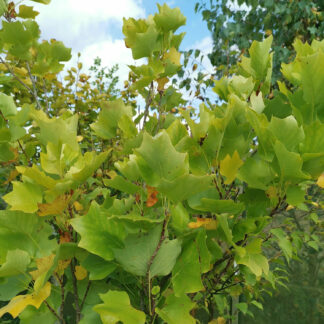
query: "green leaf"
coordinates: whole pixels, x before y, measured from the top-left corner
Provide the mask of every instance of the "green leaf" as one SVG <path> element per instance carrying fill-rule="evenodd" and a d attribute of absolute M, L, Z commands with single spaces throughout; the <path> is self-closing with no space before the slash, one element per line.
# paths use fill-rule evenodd
<path fill-rule="evenodd" d="M 273 234 L 276 236 L 277 240 L 276 240 L 279 246 L 282 250 L 288 262 L 292 258 L 293 250 L 291 242 L 290 242 L 285 233 L 282 229 L 278 228 L 276 229 L 272 229 L 271 232 Z"/>
<path fill-rule="evenodd" d="M 246 266 L 258 277 L 262 275 L 262 271 L 264 274 L 268 274 L 269 268 L 268 261 L 266 257 L 260 254 L 256 254 L 246 253 L 243 257 L 237 256 L 235 258 L 235 262 L 236 260 L 237 264 L 242 264 Z"/>
<path fill-rule="evenodd" d="M 234 243 L 232 241 L 233 238 L 231 229 L 229 227 L 228 223 L 228 219 L 227 215 L 218 215 L 217 218 L 218 222 L 219 220 L 219 224 L 220 230 L 221 228 L 224 234 L 225 238 L 225 240 L 230 244 Z"/>
<path fill-rule="evenodd" d="M 256 155 L 252 158 L 247 158 L 244 164 L 240 169 L 238 173 L 238 178 L 243 181 L 244 181 L 248 184 L 250 188 L 253 188 L 265 190 L 267 189 L 267 185 L 274 179 L 274 172 L 271 167 L 269 163 L 261 159 Z"/>
<path fill-rule="evenodd" d="M 17 16 L 21 18 L 27 19 L 29 18 L 33 19 L 40 13 L 36 11 L 34 11 L 32 6 L 20 5 L 19 8 L 19 12 Z"/>
<path fill-rule="evenodd" d="M 242 212 L 244 208 L 244 205 L 240 203 L 236 203 L 232 200 L 219 200 L 207 198 L 203 198 L 199 201 L 202 203 L 198 206 L 195 206 L 195 210 L 196 209 L 204 211 L 209 211 L 218 214 L 225 213 L 234 214 L 238 214 Z"/>
<path fill-rule="evenodd" d="M 0 288 L 0 301 L 7 301 L 11 299 L 17 295 L 19 293 L 27 289 L 32 279 L 28 274 L 24 273 L 23 275 L 14 276 L 14 277 L 5 278 L 4 281 L 1 281 Z"/>
<path fill-rule="evenodd" d="M 89 254 L 88 256 L 81 264 L 89 273 L 89 279 L 92 280 L 101 280 L 105 278 L 110 274 L 117 268 L 116 264 L 105 260 L 98 256 L 97 255 Z"/>
<path fill-rule="evenodd" d="M 180 203 L 176 205 L 171 207 L 171 222 L 170 222 L 172 227 L 176 232 L 181 233 L 188 231 L 188 223 L 190 222 L 190 218 L 188 213 L 185 207 Z"/>
<path fill-rule="evenodd" d="M 270 56 L 269 53 L 271 46 L 273 38 L 272 35 L 267 38 L 261 42 L 255 41 L 253 41 L 251 46 L 249 50 L 249 52 L 251 59 L 251 66 L 252 68 L 255 72 L 255 78 L 260 81 L 265 79 L 269 65 Z"/>
<path fill-rule="evenodd" d="M 289 186 L 286 191 L 286 195 L 287 197 L 286 199 L 289 205 L 297 206 L 305 201 L 305 190 L 298 186 Z"/>
<path fill-rule="evenodd" d="M 303 141 L 305 137 L 304 132 L 302 128 L 298 126 L 296 119 L 292 115 L 282 119 L 276 117 L 272 117 L 269 126 L 269 128 L 279 141 L 285 145 L 286 149 L 290 151 L 294 151 L 298 147 L 299 143 Z"/>
<path fill-rule="evenodd" d="M 181 246 L 178 240 L 171 240 L 165 239 L 153 260 L 149 270 L 148 265 L 158 245 L 161 235 L 162 225 L 157 225 L 146 234 L 141 233 L 137 234 L 132 234 L 127 237 L 125 241 L 125 249 L 114 249 L 116 261 L 123 267 L 123 269 L 133 274 L 140 276 L 146 276 L 148 269 L 150 272 L 150 277 L 159 276 L 166 276 L 171 272 L 178 256 L 181 250 Z"/>
<path fill-rule="evenodd" d="M 37 40 L 40 34 L 39 28 L 36 22 L 30 20 L 25 22 L 15 21 L 9 23 L 3 20 L 2 26 L 3 28 L 0 36 L 3 42 L 7 43 L 9 48 L 9 53 L 15 56 L 20 59 L 27 60 L 31 58 L 31 54 L 29 50 L 32 45 L 33 41 Z"/>
<path fill-rule="evenodd" d="M 140 187 L 124 179 L 122 176 L 117 175 L 111 179 L 104 179 L 104 184 L 109 187 L 114 188 L 126 193 L 133 194 L 137 193 L 140 189 Z"/>
<path fill-rule="evenodd" d="M 8 251 L 6 258 L 6 262 L 0 267 L 0 278 L 3 277 L 10 277 L 18 275 L 23 274 L 25 273 L 26 269 L 30 262 L 30 257 L 28 253 L 24 251 L 20 250 L 16 249 L 18 250 L 12 250 Z"/>
<path fill-rule="evenodd" d="M 37 185 L 27 182 L 18 182 L 16 181 L 12 182 L 13 186 L 13 190 L 2 198 L 11 206 L 11 210 L 15 210 L 22 211 L 28 213 L 32 213 L 38 211 L 38 203 L 42 203 L 42 192 L 41 188 Z"/>
<path fill-rule="evenodd" d="M 17 109 L 15 105 L 14 101 L 12 97 L 5 94 L 4 93 L 0 93 L 0 109 L 5 118 L 12 116 L 17 115 Z"/>
<path fill-rule="evenodd" d="M 154 15 L 154 21 L 157 27 L 164 32 L 168 32 L 171 31 L 175 32 L 178 28 L 186 24 L 186 17 L 182 15 L 182 14 L 179 8 L 177 8 L 171 9 L 166 3 L 162 6 L 158 4 L 157 4 L 159 12 L 159 13 Z"/>
<path fill-rule="evenodd" d="M 28 214 L 18 211 L 1 210 L 0 213 L 0 259 L 5 257 L 7 255 L 7 251 L 17 249 L 25 251 L 32 257 L 36 256 L 40 257 L 49 255 L 57 247 L 57 243 L 55 239 L 48 239 L 53 233 L 53 228 L 43 219 L 34 214 Z"/>
<path fill-rule="evenodd" d="M 302 172 L 302 166 L 303 162 L 299 154 L 293 152 L 289 152 L 281 142 L 277 141 L 275 142 L 274 149 L 279 163 L 281 174 L 282 179 L 289 180 L 294 180 L 309 179 L 309 176 Z"/>
<path fill-rule="evenodd" d="M 108 215 L 100 207 L 96 202 L 93 201 L 87 215 L 70 220 L 73 227 L 81 236 L 81 239 L 79 243 L 79 246 L 99 256 L 108 261 L 114 259 L 113 248 L 119 248 L 123 247 L 123 240 L 125 236 L 125 232 L 123 226 L 114 220 L 108 218 Z"/>
<path fill-rule="evenodd" d="M 156 29 L 154 25 L 150 25 L 145 32 L 136 34 L 136 40 L 135 44 L 131 47 L 132 51 L 133 59 L 139 59 L 145 57 L 150 57 L 154 51 L 155 51 L 159 50 L 160 46 L 158 39 L 159 34 Z"/>
<path fill-rule="evenodd" d="M 324 86 L 324 75 L 322 72 L 324 68 L 324 55 L 323 51 L 319 50 L 315 54 L 300 58 L 301 63 L 301 71 L 300 71 L 302 87 L 303 88 L 304 98 L 306 102 L 311 104 L 314 112 L 315 110 L 323 123 L 324 120 L 324 95 L 322 90 Z"/>
<path fill-rule="evenodd" d="M 207 190 L 211 183 L 211 176 L 196 176 L 191 174 L 187 174 L 177 178 L 173 181 L 169 181 L 162 179 L 156 189 L 170 199 L 176 202 L 181 202 L 198 193 Z"/>
<path fill-rule="evenodd" d="M 119 99 L 112 101 L 103 103 L 98 118 L 96 122 L 90 125 L 96 134 L 98 136 L 105 139 L 110 139 L 116 136 L 116 132 L 118 127 L 118 125 L 124 115 L 129 116 L 127 117 L 132 118 L 132 110 L 131 106 L 126 106 L 122 100 L 123 99 Z"/>
<path fill-rule="evenodd" d="M 66 119 L 62 116 L 58 118 L 48 118 L 46 114 L 42 111 L 36 110 L 30 111 L 30 116 L 34 119 L 40 128 L 40 133 L 39 138 L 41 142 L 44 146 L 48 146 L 49 142 L 55 145 L 60 149 L 63 144 L 68 144 L 70 150 L 78 152 L 80 149 L 77 140 L 78 115 L 74 115 Z"/>
<path fill-rule="evenodd" d="M 37 59 L 33 66 L 32 73 L 38 76 L 44 77 L 43 76 L 48 73 L 59 73 L 65 66 L 59 62 L 68 62 L 71 58 L 71 49 L 65 47 L 63 43 L 55 40 L 53 40 L 50 42 L 44 41 L 38 46 Z"/>
<path fill-rule="evenodd" d="M 172 282 L 174 290 L 175 295 L 179 297 L 186 293 L 194 293 L 199 291 L 204 288 L 201 280 L 201 267 L 199 261 L 199 254 L 197 244 L 193 241 L 188 241 L 183 247 L 182 252 L 177 261 L 172 272 Z"/>
<path fill-rule="evenodd" d="M 178 296 L 171 294 L 166 299 L 164 304 L 162 308 L 157 308 L 156 311 L 159 316 L 168 324 L 195 324 L 196 320 L 190 315 L 190 311 L 195 307 L 195 303 L 192 302 L 188 296 L 184 295 Z"/>
<path fill-rule="evenodd" d="M 165 179 L 171 181 L 180 176 L 188 173 L 189 169 L 187 154 L 177 152 L 171 142 L 170 138 L 165 130 L 164 130 L 154 137 L 151 137 L 148 133 L 144 133 L 142 145 L 137 149 L 135 151 L 138 156 L 137 159 L 137 163 L 144 179 L 149 185 L 154 186 L 156 185 L 156 177 Z M 139 156 L 142 159 L 138 159 Z"/>
<path fill-rule="evenodd" d="M 94 306 L 94 310 L 99 313 L 103 324 L 114 324 L 120 321 L 124 323 L 131 324 L 144 324 L 146 318 L 144 313 L 136 309 L 131 306 L 129 298 L 126 292 L 120 291 L 114 291 L 110 290 L 105 294 L 100 294 L 100 297 L 104 303 Z"/>

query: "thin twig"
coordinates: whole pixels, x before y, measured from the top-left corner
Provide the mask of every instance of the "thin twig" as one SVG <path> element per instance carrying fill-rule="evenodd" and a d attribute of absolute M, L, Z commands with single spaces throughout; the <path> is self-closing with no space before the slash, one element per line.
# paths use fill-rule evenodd
<path fill-rule="evenodd" d="M 44 303 L 47 307 L 58 320 L 62 323 L 63 323 L 62 319 L 57 313 L 48 303 L 45 299 L 44 302 Z"/>
<path fill-rule="evenodd" d="M 149 112 L 149 108 L 152 102 L 153 83 L 153 81 L 152 81 L 150 86 L 150 90 L 149 88 L 148 94 L 146 98 L 146 103 L 144 112 L 143 123 L 143 130 L 146 123 L 146 120 L 148 116 Z"/>
<path fill-rule="evenodd" d="M 77 280 L 75 274 L 75 258 L 74 258 L 72 259 L 71 260 L 70 267 L 72 276 L 72 280 L 74 297 L 75 302 L 76 314 L 76 323 L 79 323 L 81 317 L 81 313 L 78 294 Z"/>
<path fill-rule="evenodd" d="M 48 115 L 49 112 L 49 100 L 46 88 L 46 84 L 44 78 L 42 79 L 43 81 L 43 89 L 46 100 L 46 111 Z"/>
<path fill-rule="evenodd" d="M 31 80 L 33 87 L 33 95 L 36 101 L 37 106 L 40 110 L 41 108 L 41 106 L 39 102 L 37 92 L 37 88 L 36 86 L 34 77 L 32 76 L 30 66 L 28 62 L 26 60 L 26 64 L 30 80 Z"/>
<path fill-rule="evenodd" d="M 25 87 L 32 96 L 34 96 L 32 89 L 27 85 L 18 77 L 10 66 L 11 65 L 7 64 L 0 56 L 0 59 L 1 63 L 5 65 L 8 70 L 12 75 L 21 85 Z"/>
<path fill-rule="evenodd" d="M 91 281 L 89 280 L 85 293 L 80 306 L 80 310 L 82 310 L 83 307 L 87 296 L 90 289 L 91 283 Z"/>
<path fill-rule="evenodd" d="M 148 287 L 149 308 L 149 313 L 153 318 L 154 316 L 155 310 L 155 306 L 153 302 L 154 302 L 151 295 L 151 285 L 150 270 L 156 256 L 162 245 L 162 244 L 166 237 L 165 234 L 166 229 L 169 217 L 168 213 L 165 218 L 163 223 L 159 241 L 147 265 L 147 270 L 146 275 Z"/>
<path fill-rule="evenodd" d="M 32 163 L 29 159 L 23 147 L 22 146 L 21 142 L 18 140 L 17 141 L 18 143 L 20 148 L 22 151 L 28 162 L 28 166 L 31 167 L 32 165 Z"/>

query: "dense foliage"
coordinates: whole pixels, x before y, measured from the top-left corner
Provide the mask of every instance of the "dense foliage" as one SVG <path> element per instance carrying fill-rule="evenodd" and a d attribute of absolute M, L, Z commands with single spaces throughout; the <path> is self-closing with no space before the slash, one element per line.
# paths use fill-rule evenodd
<path fill-rule="evenodd" d="M 266 36 L 273 35 L 274 39 L 272 46 L 274 51 L 273 70 L 273 78 L 274 84 L 281 76 L 280 71 L 281 63 L 287 63 L 293 59 L 295 54 L 293 43 L 296 37 L 304 42 L 310 42 L 314 39 L 320 40 L 323 36 L 324 30 L 324 4 L 322 0 L 263 0 L 259 1 L 255 0 L 199 0 L 196 5 L 196 11 L 201 11 L 203 18 L 207 23 L 209 29 L 212 33 L 213 39 L 213 50 L 210 56 L 211 62 L 217 69 L 217 75 L 221 76 L 229 72 L 231 66 L 235 65 L 237 60 L 242 53 L 247 53 L 253 39 L 260 41 Z"/>
<path fill-rule="evenodd" d="M 158 13 L 146 19 L 125 19 L 123 27 L 126 46 L 131 49 L 134 60 L 145 58 L 146 64 L 130 67 L 131 72 L 122 92 L 116 91 L 113 70 L 107 73 L 95 64 L 93 77 L 82 72 L 82 63 L 69 70 L 62 82 L 58 76 L 71 53 L 59 40 L 40 41 L 40 30 L 34 19 L 37 14 L 32 7 L 2 1 L 3 20 L 0 35 L 1 60 L 0 135 L 1 191 L 4 209 L 0 211 L 0 300 L 7 302 L 0 310 L 4 320 L 19 317 L 21 323 L 154 323 L 186 324 L 195 323 L 223 323 L 233 316 L 231 298 L 244 297 L 235 307 L 244 314 L 252 314 L 254 308 L 262 308 L 261 292 L 271 292 L 286 279 L 283 257 L 289 264 L 303 245 L 318 251 L 318 233 L 308 234 L 298 229 L 292 220 L 304 212 L 310 225 L 323 223 L 317 211 L 324 207 L 318 198 L 324 186 L 324 101 L 322 89 L 324 85 L 324 41 L 295 42 L 296 60 L 281 67 L 290 89 L 281 81 L 277 93 L 270 92 L 272 69 L 272 36 L 260 42 L 254 41 L 247 56 L 237 65 L 237 75 L 216 81 L 214 90 L 220 98 L 216 104 L 207 100 L 197 111 L 187 104 L 176 85 L 170 81 L 181 68 L 180 44 L 184 34 L 175 33 L 186 21 L 180 10 L 158 5 Z M 145 107 L 138 105 L 139 96 L 144 97 Z M 34 0 L 45 4 L 49 0 Z"/>

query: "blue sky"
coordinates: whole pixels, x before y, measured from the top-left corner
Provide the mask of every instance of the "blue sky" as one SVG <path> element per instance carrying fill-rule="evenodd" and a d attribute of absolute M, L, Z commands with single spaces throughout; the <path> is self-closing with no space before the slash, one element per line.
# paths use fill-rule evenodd
<path fill-rule="evenodd" d="M 101 57 L 103 64 L 109 66 L 118 63 L 120 67 L 120 79 L 126 79 L 128 72 L 127 64 L 134 64 L 130 50 L 125 47 L 123 39 L 122 28 L 122 21 L 123 17 L 145 18 L 150 14 L 154 14 L 157 10 L 156 1 L 148 0 L 54 0 L 48 5 L 36 4 L 27 0 L 25 0 L 26 4 L 32 4 L 41 14 L 36 18 L 41 27 L 42 35 L 44 39 L 54 38 L 63 41 L 65 45 L 72 48 L 75 62 L 77 52 L 81 52 L 81 60 L 86 68 L 90 67 L 95 57 L 97 56 Z M 205 22 L 203 22 L 200 13 L 195 14 L 194 9 L 196 0 L 165 0 L 172 7 L 179 7 L 183 13 L 187 18 L 187 25 L 179 29 L 179 33 L 185 31 L 186 33 L 181 49 L 198 48 L 207 54 L 211 49 L 211 38 Z"/>

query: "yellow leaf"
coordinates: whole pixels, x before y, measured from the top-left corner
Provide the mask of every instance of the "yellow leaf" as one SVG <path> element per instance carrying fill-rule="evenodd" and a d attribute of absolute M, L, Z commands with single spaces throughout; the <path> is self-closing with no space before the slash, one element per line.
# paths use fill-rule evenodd
<path fill-rule="evenodd" d="M 37 270 L 31 271 L 30 273 L 33 279 L 35 280 L 43 274 L 43 273 L 48 271 L 52 265 L 54 260 L 55 255 L 53 254 L 50 255 L 42 258 L 40 258 L 36 259 Z"/>
<path fill-rule="evenodd" d="M 55 256 L 56 255 L 52 254 L 50 255 L 42 258 L 36 259 L 37 270 L 31 271 L 30 273 L 32 277 L 35 281 L 34 286 L 34 290 L 37 291 L 42 287 L 47 273 L 49 271 L 53 264 Z"/>
<path fill-rule="evenodd" d="M 205 227 L 204 228 L 209 230 L 216 229 L 218 225 L 217 221 L 211 218 L 199 218 L 199 216 L 196 220 L 196 222 L 190 222 L 188 225 L 188 227 L 193 229 L 201 227 Z"/>
<path fill-rule="evenodd" d="M 39 210 L 38 213 L 39 216 L 58 215 L 62 214 L 65 209 L 66 209 L 71 198 L 71 196 L 69 195 L 62 195 L 58 197 L 51 203 L 39 204 L 38 205 Z"/>
<path fill-rule="evenodd" d="M 158 87 L 157 86 L 158 91 L 163 91 L 164 89 L 165 84 L 170 80 L 166 77 L 161 78 L 157 79 Z"/>
<path fill-rule="evenodd" d="M 322 173 L 319 177 L 317 181 L 317 185 L 322 188 L 324 188 L 324 173 Z"/>
<path fill-rule="evenodd" d="M 68 267 L 71 262 L 71 260 L 59 260 L 58 262 L 58 266 L 55 271 L 59 276 L 62 276 L 64 274 L 64 270 Z"/>
<path fill-rule="evenodd" d="M 83 136 L 79 135 L 78 137 L 77 135 L 77 141 L 79 142 L 83 140 Z"/>
<path fill-rule="evenodd" d="M 286 211 L 288 211 L 294 209 L 294 206 L 290 205 L 288 205 L 286 209 Z"/>
<path fill-rule="evenodd" d="M 28 306 L 31 305 L 37 308 L 38 309 L 46 298 L 48 298 L 51 292 L 51 285 L 48 281 L 42 289 L 37 292 L 31 293 L 33 294 L 21 295 L 15 296 L 6 306 L 0 309 L 0 317 L 1 317 L 6 313 L 10 313 L 14 319 L 15 318 Z"/>
<path fill-rule="evenodd" d="M 76 200 L 73 204 L 74 207 L 76 211 L 80 211 L 83 210 L 83 206 L 77 201 Z"/>
<path fill-rule="evenodd" d="M 169 52 L 164 55 L 164 59 L 169 59 L 171 62 L 172 63 L 176 65 L 180 65 L 180 61 L 181 53 L 179 53 L 173 46 L 169 51 Z"/>
<path fill-rule="evenodd" d="M 229 184 L 233 182 L 236 176 L 239 169 L 243 164 L 243 161 L 241 160 L 239 155 L 237 151 L 236 150 L 231 158 L 228 154 L 220 163 L 220 173 L 224 176 L 226 177 L 226 181 L 223 183 L 228 184 Z"/>
<path fill-rule="evenodd" d="M 76 266 L 75 269 L 75 275 L 77 280 L 82 280 L 86 278 L 88 273 L 86 269 L 81 266 Z"/>

